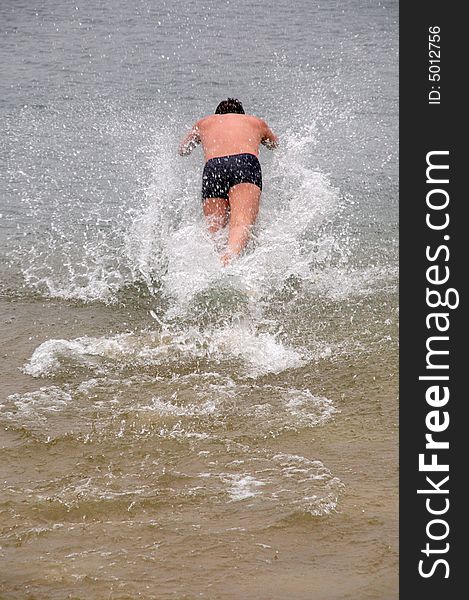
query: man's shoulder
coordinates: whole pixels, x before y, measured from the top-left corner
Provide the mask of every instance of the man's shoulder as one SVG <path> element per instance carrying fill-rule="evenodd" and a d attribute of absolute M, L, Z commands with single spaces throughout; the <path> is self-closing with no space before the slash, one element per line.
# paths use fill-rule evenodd
<path fill-rule="evenodd" d="M 251 120 L 252 118 L 252 122 L 261 127 L 265 127 L 266 126 L 266 122 L 261 118 L 254 115 L 247 115 Z"/>
<path fill-rule="evenodd" d="M 206 125 L 215 120 L 214 118 L 217 115 L 211 114 L 203 117 L 198 120 L 195 124 L 195 128 L 200 128 Z"/>
<path fill-rule="evenodd" d="M 266 126 L 266 122 L 262 119 L 254 115 L 247 114 L 243 114 L 229 113 L 230 118 L 231 117 L 239 118 L 241 120 L 245 120 L 251 123 L 253 126 L 264 127 Z M 228 116 L 228 114 L 226 115 L 210 114 L 201 118 L 195 123 L 195 127 L 199 129 L 212 124 L 220 124 L 220 116 Z"/>
<path fill-rule="evenodd" d="M 242 114 L 244 115 L 239 115 L 245 118 L 249 119 L 253 121 L 259 122 L 263 120 L 261 119 L 255 115 L 251 114 Z"/>

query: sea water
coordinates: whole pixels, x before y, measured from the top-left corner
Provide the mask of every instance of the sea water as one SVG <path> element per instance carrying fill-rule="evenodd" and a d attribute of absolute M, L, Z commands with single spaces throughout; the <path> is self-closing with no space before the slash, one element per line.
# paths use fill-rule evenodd
<path fill-rule="evenodd" d="M 259 598 L 280 599 L 397 598 L 397 94 L 397 2 L 336 2 L 158 1 L 2 2 L 0 192 L 2 363 L 1 421 L 1 592 L 5 598 Z M 261 150 L 264 184 L 259 218 L 245 255 L 224 269 L 217 254 L 227 235 L 212 240 L 204 225 L 200 199 L 202 160 L 200 149 L 184 160 L 177 155 L 178 142 L 194 121 L 210 112 L 228 95 L 242 99 L 246 111 L 266 119 L 281 141 L 278 151 Z"/>

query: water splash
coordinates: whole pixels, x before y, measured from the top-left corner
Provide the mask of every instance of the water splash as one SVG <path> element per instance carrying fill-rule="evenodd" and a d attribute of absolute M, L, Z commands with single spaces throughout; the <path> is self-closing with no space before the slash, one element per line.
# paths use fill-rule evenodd
<path fill-rule="evenodd" d="M 108 337 L 95 338 L 86 336 L 72 340 L 49 339 L 36 348 L 24 369 L 25 373 L 38 377 L 83 370 L 104 374 L 109 371 L 119 371 L 131 368 L 139 370 L 159 365 L 172 367 L 185 365 L 190 366 L 195 360 L 206 359 L 221 364 L 236 359 L 249 375 L 256 376 L 268 373 L 274 373 L 304 365 L 304 357 L 298 352 L 285 346 L 272 335 L 268 333 L 256 333 L 242 324 L 234 324 L 218 329 L 199 330 L 193 327 L 174 334 L 154 332 L 119 334 Z"/>
<path fill-rule="evenodd" d="M 31 115 L 25 110 L 19 125 L 23 135 L 34 138 L 33 155 L 42 166 L 37 175 L 31 173 L 27 165 L 18 164 L 16 177 L 26 185 L 24 201 L 35 227 L 26 226 L 12 258 L 21 262 L 23 277 L 28 287 L 46 296 L 90 302 L 117 303 L 124 289 L 135 286 L 139 295 L 142 283 L 150 296 L 161 290 L 172 305 L 172 313 L 184 312 L 197 295 L 212 289 L 232 288 L 234 279 L 243 294 L 246 290 L 257 299 L 280 288 L 290 276 L 309 282 L 316 274 L 349 263 L 354 244 L 340 216 L 347 201 L 317 165 L 313 155 L 323 130 L 342 117 L 336 108 L 316 91 L 309 99 L 309 105 L 293 115 L 296 125 L 294 130 L 289 122 L 280 126 L 281 147 L 276 154 L 262 153 L 265 185 L 260 216 L 252 241 L 245 255 L 224 271 L 218 261 L 216 246 L 206 232 L 201 213 L 200 190 L 201 165 L 199 155 L 183 160 L 176 156 L 177 141 L 181 133 L 180 120 L 149 112 L 136 114 L 119 106 L 106 112 L 79 108 L 79 119 L 64 123 L 50 110 L 28 122 Z M 78 142 L 84 125 L 95 132 L 102 147 L 100 154 Z M 44 144 L 54 144 L 59 156 L 51 160 L 44 159 Z M 75 172 L 76 160 L 93 165 L 88 171 Z M 67 186 L 65 175 L 73 172 L 73 194 Z M 67 156 L 67 142 L 75 140 L 74 152 Z M 61 137 L 62 126 L 66 128 L 67 138 Z M 57 171 L 64 164 L 68 169 Z"/>

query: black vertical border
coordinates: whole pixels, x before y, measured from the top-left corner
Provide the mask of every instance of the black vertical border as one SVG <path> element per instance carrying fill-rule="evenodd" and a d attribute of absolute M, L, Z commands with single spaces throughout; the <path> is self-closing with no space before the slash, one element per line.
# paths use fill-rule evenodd
<path fill-rule="evenodd" d="M 464 98 L 469 69 L 464 60 L 464 48 L 469 37 L 467 24 L 462 15 L 464 3 L 431 1 L 400 3 L 400 223 L 400 340 L 400 598 L 450 599 L 465 596 L 465 548 L 466 514 L 469 507 L 463 487 L 466 474 L 469 470 L 464 464 L 469 454 L 464 438 L 469 439 L 466 416 L 466 405 L 469 400 L 463 381 L 463 373 L 469 370 L 469 354 L 466 349 L 465 339 L 469 332 L 466 307 L 469 252 L 469 222 L 465 222 L 463 213 L 469 212 L 469 196 L 462 184 L 466 174 L 466 138 L 469 134 L 467 114 L 469 103 Z M 425 323 L 426 314 L 433 311 L 426 306 L 426 270 L 429 265 L 425 255 L 426 246 L 436 247 L 445 242 L 450 250 L 448 265 L 450 269 L 450 279 L 447 286 L 456 288 L 460 296 L 459 308 L 448 311 L 451 324 L 449 330 L 449 377 L 450 399 L 446 408 L 450 416 L 450 427 L 437 438 L 450 441 L 449 450 L 440 451 L 439 462 L 449 462 L 449 510 L 444 516 L 450 527 L 449 537 L 438 543 L 427 538 L 426 525 L 433 517 L 426 511 L 426 497 L 417 493 L 417 489 L 428 488 L 424 477 L 432 473 L 418 473 L 418 455 L 425 451 L 426 415 L 430 408 L 425 400 L 426 382 L 419 381 L 419 376 L 426 373 L 426 339 L 430 334 Z M 426 225 L 426 195 L 430 188 L 426 181 L 426 154 L 433 150 L 449 150 L 449 185 L 445 186 L 450 195 L 449 213 L 451 222 L 444 232 L 431 231 Z M 440 83 L 441 105 L 428 104 L 428 94 L 434 84 L 429 81 L 429 29 L 433 25 L 441 28 L 441 78 Z M 430 578 L 421 577 L 418 571 L 419 561 L 425 559 L 426 570 L 438 558 L 447 559 L 450 569 L 448 578 L 444 577 L 446 570 L 441 564 Z M 449 551 L 429 559 L 422 553 L 427 541 L 437 549 L 449 543 Z M 441 480 L 443 473 L 435 473 L 435 481 Z M 443 234 L 448 234 L 451 240 L 443 241 Z"/>

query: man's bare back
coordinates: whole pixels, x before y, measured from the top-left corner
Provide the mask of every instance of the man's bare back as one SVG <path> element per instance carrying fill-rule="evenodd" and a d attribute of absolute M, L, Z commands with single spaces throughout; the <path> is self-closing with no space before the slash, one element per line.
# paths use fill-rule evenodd
<path fill-rule="evenodd" d="M 228 114 L 216 114 L 205 117 L 197 122 L 181 144 L 180 151 L 181 155 L 189 154 L 193 147 L 199 143 L 203 146 L 204 156 L 206 161 L 216 157 L 245 153 L 250 153 L 258 156 L 260 143 L 272 148 L 277 145 L 277 139 L 263 119 L 248 115 L 230 113 Z"/>
<path fill-rule="evenodd" d="M 257 218 L 262 182 L 261 166 L 258 160 L 259 148 L 261 143 L 271 149 L 277 148 L 278 140 L 263 119 L 245 114 L 241 104 L 238 100 L 229 99 L 219 104 L 216 114 L 205 117 L 196 123 L 182 141 L 179 148 L 180 156 L 188 155 L 200 142 L 203 148 L 206 164 L 204 169 L 202 191 L 204 213 L 208 221 L 209 229 L 213 234 L 230 222 L 227 249 L 221 259 L 224 265 L 241 252 L 247 244 L 252 226 Z"/>

